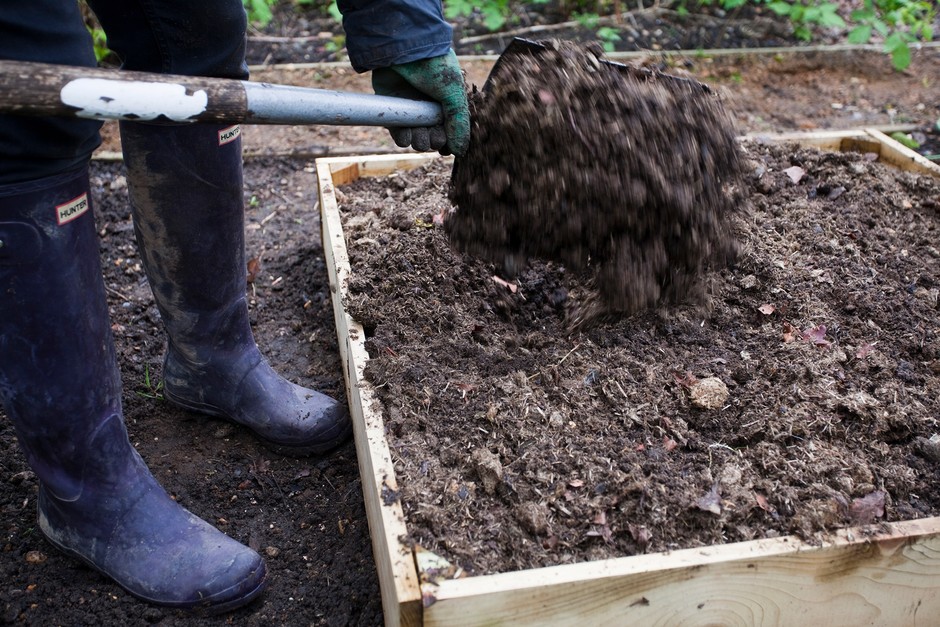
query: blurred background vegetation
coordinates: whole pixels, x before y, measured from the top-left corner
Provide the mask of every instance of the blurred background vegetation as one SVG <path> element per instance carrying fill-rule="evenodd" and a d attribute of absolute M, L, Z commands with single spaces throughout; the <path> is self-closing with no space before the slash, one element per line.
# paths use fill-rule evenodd
<path fill-rule="evenodd" d="M 933 0 L 630 0 L 629 4 L 624 0 L 535 0 L 531 2 L 518 2 L 514 0 L 443 0 L 445 15 L 457 28 L 472 28 L 493 33 L 518 26 L 520 16 L 529 11 L 541 9 L 559 19 L 572 21 L 593 32 L 597 40 L 608 50 L 613 50 L 620 37 L 617 21 L 609 18 L 629 14 L 630 10 L 654 9 L 673 12 L 678 19 L 696 12 L 711 11 L 719 15 L 747 9 L 777 16 L 788 23 L 796 40 L 810 42 L 822 31 L 844 43 L 880 45 L 899 71 L 910 65 L 912 48 L 919 42 L 932 41 L 938 14 L 937 2 Z M 335 0 L 242 0 L 254 31 L 262 32 L 271 25 L 279 11 L 287 10 L 333 20 L 338 32 L 341 19 Z M 85 11 L 86 23 L 94 39 L 99 60 L 107 60 L 109 53 L 105 35 L 82 0 L 78 0 Z M 342 48 L 341 35 L 335 45 Z"/>

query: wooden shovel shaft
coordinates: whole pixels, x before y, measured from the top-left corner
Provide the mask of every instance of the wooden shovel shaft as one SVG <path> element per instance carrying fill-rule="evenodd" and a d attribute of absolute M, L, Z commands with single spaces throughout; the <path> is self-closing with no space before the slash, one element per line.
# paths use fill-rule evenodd
<path fill-rule="evenodd" d="M 206 122 L 219 123 L 356 125 L 391 127 L 411 127 L 432 126 L 442 123 L 441 105 L 433 102 L 237 80 L 160 74 L 0 60 L 0 113 L 9 114 L 178 123 Z"/>

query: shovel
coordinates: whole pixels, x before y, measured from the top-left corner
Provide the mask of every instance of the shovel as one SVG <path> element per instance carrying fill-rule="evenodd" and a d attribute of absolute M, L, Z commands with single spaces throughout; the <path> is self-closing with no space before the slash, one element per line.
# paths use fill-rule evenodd
<path fill-rule="evenodd" d="M 711 93 L 711 89 L 706 84 L 687 78 L 653 71 L 648 68 L 636 67 L 605 59 L 599 59 L 600 66 L 646 81 L 664 81 L 671 87 L 684 87 L 702 91 L 704 93 Z M 513 39 L 496 60 L 483 86 L 482 91 L 486 92 L 491 86 L 494 81 L 501 80 L 506 67 L 514 57 L 525 56 L 537 57 L 547 49 L 546 44 L 518 37 Z M 509 81 L 514 78 L 509 76 Z"/>
<path fill-rule="evenodd" d="M 0 113 L 108 120 L 125 120 L 170 123 L 210 122 L 214 123 L 347 125 L 393 127 L 420 127 L 441 125 L 443 117 L 440 105 L 434 102 L 239 80 L 150 73 L 0 60 Z M 537 55 L 547 47 L 530 39 L 514 38 L 495 63 L 483 87 L 484 92 L 492 81 L 505 71 L 506 60 L 519 55 Z M 602 59 L 602 65 L 647 80 L 661 80 L 709 92 L 709 87 L 696 81 Z"/>
<path fill-rule="evenodd" d="M 124 120 L 172 123 L 210 122 L 214 123 L 351 125 L 393 127 L 418 127 L 440 125 L 443 118 L 440 105 L 434 102 L 238 80 L 162 74 L 12 61 L 0 61 L 0 113 L 81 118 L 103 120 Z"/>

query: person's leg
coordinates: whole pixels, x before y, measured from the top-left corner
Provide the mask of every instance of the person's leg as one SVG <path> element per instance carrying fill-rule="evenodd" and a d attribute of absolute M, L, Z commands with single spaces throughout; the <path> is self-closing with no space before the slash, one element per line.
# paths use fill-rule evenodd
<path fill-rule="evenodd" d="M 241 0 L 204 0 L 197 2 L 190 0 L 87 0 L 108 36 L 108 46 L 118 57 L 126 70 L 224 78 L 243 79 L 248 78 L 248 68 L 245 60 L 247 17 Z"/>
<path fill-rule="evenodd" d="M 0 185 L 50 176 L 83 165 L 100 142 L 98 121 L 5 115 L 0 115 Z M 83 25 L 77 2 L 65 0 L 3 0 L 0 4 L 0 59 L 95 67 L 96 62 L 89 34 Z"/>
<path fill-rule="evenodd" d="M 157 483 L 129 441 L 122 417 L 120 377 L 111 333 L 86 169 L 81 168 L 36 181 L 0 186 L 0 397 L 28 460 L 40 480 L 38 525 L 48 540 L 59 549 L 90 564 L 139 598 L 158 604 L 182 608 L 205 608 L 220 611 L 243 605 L 262 592 L 266 574 L 264 562 L 256 552 L 234 541 L 182 508 Z"/>
<path fill-rule="evenodd" d="M 266 445 L 281 453 L 296 455 L 327 452 L 348 438 L 352 429 L 344 406 L 323 394 L 291 383 L 280 377 L 260 354 L 252 335 L 248 317 L 241 146 L 236 129 L 207 124 L 167 126 L 122 122 L 120 128 L 137 239 L 148 278 L 169 338 L 164 370 L 164 394 L 167 400 L 191 410 L 232 420 L 253 430 Z M 109 44 L 123 61 L 126 69 L 242 79 L 248 73 L 244 61 L 246 20 L 241 0 L 219 0 L 193 3 L 188 0 L 96 0 L 91 3 L 109 36 Z M 145 37 L 111 30 L 132 23 Z"/>
<path fill-rule="evenodd" d="M 163 605 L 219 611 L 243 605 L 263 592 L 267 570 L 261 557 L 183 509 L 160 487 L 130 443 L 122 417 L 120 376 L 110 327 L 86 165 L 98 140 L 98 124 L 0 115 L 0 403 L 12 423 L 27 460 L 40 482 L 38 505 L 40 530 L 53 545 L 104 573 L 138 597 Z M 11 0 L 0 5 L 0 58 L 94 65 L 91 44 L 74 0 Z"/>

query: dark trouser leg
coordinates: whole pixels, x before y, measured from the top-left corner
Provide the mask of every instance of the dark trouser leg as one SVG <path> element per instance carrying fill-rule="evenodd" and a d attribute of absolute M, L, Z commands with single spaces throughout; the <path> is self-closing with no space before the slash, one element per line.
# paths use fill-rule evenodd
<path fill-rule="evenodd" d="M 59 118 L 0 115 L 0 185 L 45 178 L 86 164 L 91 153 L 100 143 L 98 133 L 101 123 L 96 121 Z M 3 0 L 0 4 L 0 59 L 74 65 L 93 67 L 96 63 L 89 34 L 83 24 L 78 5 L 74 0 Z"/>

